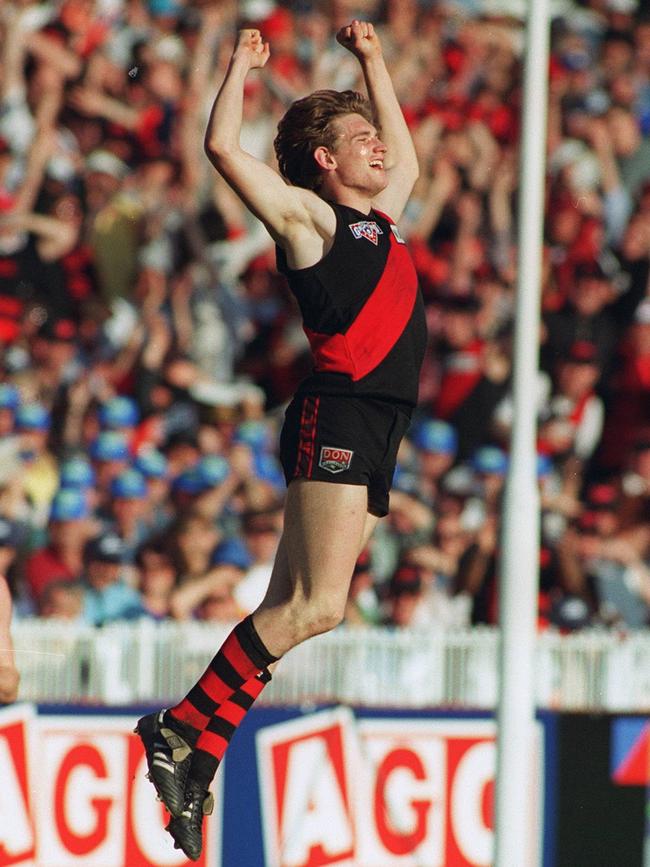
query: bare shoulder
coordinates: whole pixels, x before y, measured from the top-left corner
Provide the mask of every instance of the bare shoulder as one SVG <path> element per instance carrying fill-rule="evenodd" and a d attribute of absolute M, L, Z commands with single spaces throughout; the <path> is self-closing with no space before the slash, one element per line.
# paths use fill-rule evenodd
<path fill-rule="evenodd" d="M 333 237 L 336 230 L 336 215 L 331 205 L 311 190 L 299 187 L 294 187 L 299 198 L 309 217 L 310 221 L 319 234 Z"/>
<path fill-rule="evenodd" d="M 287 224 L 286 232 L 279 242 L 286 254 L 289 267 L 293 269 L 304 269 L 312 266 L 321 260 L 331 248 L 336 231 L 336 215 L 331 205 L 311 190 L 298 187 L 291 187 L 300 202 L 302 219 Z"/>

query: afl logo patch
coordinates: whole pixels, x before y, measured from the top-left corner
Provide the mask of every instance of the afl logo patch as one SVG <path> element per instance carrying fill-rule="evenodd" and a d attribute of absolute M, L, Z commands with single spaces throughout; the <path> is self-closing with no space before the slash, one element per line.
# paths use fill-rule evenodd
<path fill-rule="evenodd" d="M 374 221 L 361 221 L 349 225 L 354 237 L 357 239 L 364 238 L 372 243 L 376 246 L 378 245 L 378 236 L 383 233 L 381 227 Z"/>
<path fill-rule="evenodd" d="M 394 224 L 390 224 L 390 228 L 393 235 L 396 241 L 401 244 L 405 244 L 406 242 L 402 236 L 401 236 L 397 226 Z"/>
<path fill-rule="evenodd" d="M 354 452 L 351 450 L 334 447 L 323 446 L 320 451 L 319 466 L 328 471 L 334 473 L 338 473 L 350 468 L 351 463 Z"/>

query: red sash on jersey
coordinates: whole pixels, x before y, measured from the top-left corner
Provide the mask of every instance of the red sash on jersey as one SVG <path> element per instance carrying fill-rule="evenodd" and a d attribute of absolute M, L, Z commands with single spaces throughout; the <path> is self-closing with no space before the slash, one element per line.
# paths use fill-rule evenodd
<path fill-rule="evenodd" d="M 417 276 L 408 249 L 391 234 L 389 253 L 384 271 L 376 287 L 345 334 L 325 335 L 304 328 L 314 356 L 316 370 L 320 372 L 329 371 L 348 374 L 355 381 L 360 380 L 378 366 L 389 353 L 403 332 L 412 314 L 417 295 Z"/>

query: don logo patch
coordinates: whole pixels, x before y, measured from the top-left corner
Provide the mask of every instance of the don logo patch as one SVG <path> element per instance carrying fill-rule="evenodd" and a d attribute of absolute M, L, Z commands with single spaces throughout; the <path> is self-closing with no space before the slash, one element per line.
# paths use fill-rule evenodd
<path fill-rule="evenodd" d="M 319 466 L 328 471 L 334 473 L 338 473 L 350 468 L 351 463 L 354 452 L 351 450 L 334 447 L 323 446 L 320 451 Z"/>
<path fill-rule="evenodd" d="M 374 221 L 360 221 L 349 225 L 354 237 L 357 239 L 364 238 L 372 243 L 376 246 L 378 245 L 378 236 L 383 233 L 381 227 Z"/>

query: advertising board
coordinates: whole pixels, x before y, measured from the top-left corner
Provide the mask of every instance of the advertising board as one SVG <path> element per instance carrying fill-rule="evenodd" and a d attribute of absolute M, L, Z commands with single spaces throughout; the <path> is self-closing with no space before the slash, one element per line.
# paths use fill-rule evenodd
<path fill-rule="evenodd" d="M 360 867 L 487 867 L 492 863 L 495 756 L 495 721 L 485 717 L 423 713 L 353 711 L 349 707 L 261 708 L 252 711 L 238 732 L 214 784 L 215 812 L 206 821 L 205 846 L 199 867 L 325 867 L 330 864 Z M 146 767 L 139 740 L 131 730 L 144 709 L 110 711 L 98 708 L 38 709 L 29 705 L 17 705 L 0 712 L 0 867 L 26 866 L 51 867 L 184 867 L 190 863 L 164 830 L 168 817 L 145 777 Z M 541 805 L 531 823 L 531 850 L 536 853 L 534 863 L 541 864 L 542 814 Z M 543 791 L 544 729 L 538 724 L 536 763 Z"/>

